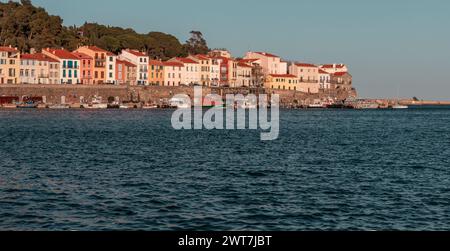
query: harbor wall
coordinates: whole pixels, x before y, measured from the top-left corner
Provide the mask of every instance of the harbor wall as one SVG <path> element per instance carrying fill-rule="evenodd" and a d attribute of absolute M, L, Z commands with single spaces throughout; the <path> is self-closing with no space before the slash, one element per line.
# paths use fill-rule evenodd
<path fill-rule="evenodd" d="M 113 98 L 122 102 L 125 101 L 154 103 L 158 103 L 163 99 L 169 99 L 177 94 L 184 94 L 194 97 L 194 87 L 146 86 L 124 86 L 102 85 L 27 85 L 21 84 L 19 85 L 0 85 L 0 96 L 12 96 L 19 97 L 19 102 L 24 97 L 43 97 L 44 102 L 50 104 L 59 104 L 63 99 L 67 103 L 80 103 L 80 99 L 89 100 L 96 96 L 102 97 L 104 103 L 109 99 Z M 285 104 L 296 103 L 302 103 L 328 97 L 336 98 L 340 100 L 344 100 L 350 95 L 357 95 L 347 91 L 340 92 L 336 90 L 311 94 L 294 91 L 282 90 L 274 90 L 266 92 L 269 94 L 279 94 L 281 103 Z M 222 94 L 229 93 L 240 93 L 247 94 L 246 90 L 242 89 L 224 89 L 203 87 L 203 96 L 212 93 Z"/>

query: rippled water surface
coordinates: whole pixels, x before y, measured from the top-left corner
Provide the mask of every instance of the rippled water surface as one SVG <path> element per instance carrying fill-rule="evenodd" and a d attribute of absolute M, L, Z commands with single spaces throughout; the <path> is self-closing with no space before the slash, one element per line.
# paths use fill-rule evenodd
<path fill-rule="evenodd" d="M 450 109 L 414 109 L 402 111 L 281 111 L 280 137 L 277 141 L 261 142 L 257 131 L 174 131 L 170 124 L 171 111 L 147 111 L 141 110 L 119 111 L 100 111 L 0 110 L 0 230 L 308 230 L 384 230 L 397 229 L 420 230 L 450 230 Z"/>

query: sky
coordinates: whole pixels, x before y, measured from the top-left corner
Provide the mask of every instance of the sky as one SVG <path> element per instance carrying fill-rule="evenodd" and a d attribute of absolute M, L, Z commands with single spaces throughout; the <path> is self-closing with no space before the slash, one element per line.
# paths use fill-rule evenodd
<path fill-rule="evenodd" d="M 421 99 L 450 100 L 450 82 L 449 78 L 450 66 L 450 0 L 420 0 L 400 1 L 382 0 L 372 1 L 348 0 L 219 0 L 32 0 L 33 4 L 46 8 L 49 13 L 61 16 L 66 25 L 82 25 L 85 21 L 121 27 L 132 28 L 141 33 L 157 31 L 173 34 L 182 42 L 188 39 L 190 30 L 200 30 L 211 48 L 227 48 L 236 57 L 242 57 L 248 50 L 265 51 L 276 54 L 284 59 L 318 64 L 331 63 L 344 63 L 348 65 L 354 78 L 353 82 L 358 91 L 360 97 L 373 98 L 406 98 L 417 97 Z"/>

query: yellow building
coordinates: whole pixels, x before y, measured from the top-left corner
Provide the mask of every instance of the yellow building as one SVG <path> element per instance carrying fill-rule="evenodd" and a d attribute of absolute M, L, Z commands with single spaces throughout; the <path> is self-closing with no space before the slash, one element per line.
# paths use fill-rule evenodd
<path fill-rule="evenodd" d="M 292 90 L 296 91 L 298 88 L 299 79 L 296 76 L 288 74 L 269 74 L 266 79 L 265 84 L 265 88 L 269 89 L 278 90 Z"/>
<path fill-rule="evenodd" d="M 297 76 L 288 74 L 269 74 L 266 79 L 265 86 L 266 89 L 275 90 L 284 90 L 297 91 L 307 93 L 319 93 L 319 83 L 309 83 L 301 82 Z"/>
<path fill-rule="evenodd" d="M 8 47 L 0 47 L 0 84 L 17 84 L 21 81 L 19 79 L 20 67 L 20 53 L 17 49 L 10 46 Z"/>

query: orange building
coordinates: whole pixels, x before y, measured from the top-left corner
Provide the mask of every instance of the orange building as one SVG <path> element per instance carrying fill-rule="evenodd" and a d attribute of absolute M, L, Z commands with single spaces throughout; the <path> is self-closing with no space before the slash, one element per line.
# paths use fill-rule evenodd
<path fill-rule="evenodd" d="M 95 46 L 84 46 L 77 49 L 76 52 L 80 52 L 85 54 L 93 58 L 93 84 L 102 84 L 106 82 L 106 76 L 107 66 L 106 62 L 108 51 L 107 51 Z"/>
<path fill-rule="evenodd" d="M 80 78 L 81 84 L 93 84 L 93 68 L 94 70 L 93 58 L 86 54 L 79 52 L 73 52 L 72 54 L 79 58 L 80 62 Z"/>
<path fill-rule="evenodd" d="M 162 62 L 158 60 L 150 60 L 149 63 L 149 68 L 148 81 L 150 85 L 161 85 L 161 87 L 164 83 L 164 67 Z"/>
<path fill-rule="evenodd" d="M 137 65 L 134 64 L 125 60 L 121 60 L 117 59 L 116 62 L 116 73 L 115 71 L 116 79 L 117 83 L 121 85 L 129 84 L 130 85 L 136 85 L 137 81 Z"/>

